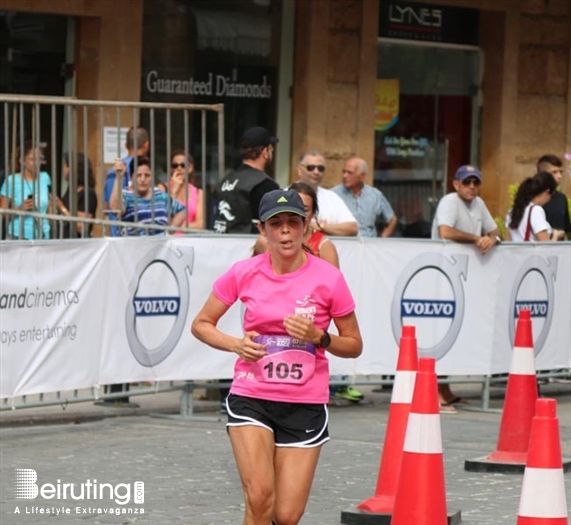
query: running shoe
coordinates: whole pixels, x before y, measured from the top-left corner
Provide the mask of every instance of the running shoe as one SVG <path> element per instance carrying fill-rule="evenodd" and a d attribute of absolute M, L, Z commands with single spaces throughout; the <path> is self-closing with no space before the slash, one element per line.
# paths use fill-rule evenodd
<path fill-rule="evenodd" d="M 361 401 L 365 397 L 361 393 L 351 386 L 341 386 L 333 389 L 333 396 L 339 398 L 345 399 L 350 401 L 357 402 Z"/>

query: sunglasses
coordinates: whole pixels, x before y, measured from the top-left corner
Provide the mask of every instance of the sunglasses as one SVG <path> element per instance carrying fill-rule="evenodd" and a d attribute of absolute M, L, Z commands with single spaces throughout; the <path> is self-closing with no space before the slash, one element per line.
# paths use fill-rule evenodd
<path fill-rule="evenodd" d="M 184 163 L 171 163 L 171 168 L 174 169 L 181 168 L 185 168 L 186 166 L 186 164 Z"/>
<path fill-rule="evenodd" d="M 324 173 L 325 169 L 325 166 L 323 165 L 305 165 L 305 168 L 310 172 L 314 171 L 316 168 L 320 173 Z"/>
<path fill-rule="evenodd" d="M 481 185 L 481 181 L 479 179 L 472 177 L 470 177 L 461 181 L 462 185 L 467 186 L 471 185 L 472 184 L 477 187 Z"/>

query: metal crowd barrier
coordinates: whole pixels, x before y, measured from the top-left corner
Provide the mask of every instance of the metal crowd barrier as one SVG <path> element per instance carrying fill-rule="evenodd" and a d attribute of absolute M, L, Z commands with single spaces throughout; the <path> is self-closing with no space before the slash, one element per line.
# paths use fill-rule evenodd
<path fill-rule="evenodd" d="M 84 192 L 85 202 L 78 202 L 78 187 L 90 188 L 90 173 L 95 174 L 96 184 L 94 189 L 98 204 L 94 219 L 113 219 L 113 212 L 103 200 L 107 169 L 122 150 L 125 131 L 131 128 L 145 128 L 149 139 L 148 156 L 150 160 L 153 187 L 169 178 L 171 152 L 183 149 L 186 158 L 196 149 L 200 152 L 200 161 L 195 161 L 193 165 L 200 179 L 185 170 L 185 197 L 188 202 L 188 183 L 197 183 L 204 191 L 203 212 L 206 221 L 211 191 L 225 173 L 224 128 L 224 105 L 151 103 L 80 100 L 63 97 L 46 97 L 0 94 L 0 109 L 2 124 L 0 128 L 0 183 L 6 180 L 5 192 L 10 196 L 4 208 L 15 211 L 14 206 L 15 197 L 19 195 L 22 200 L 33 199 L 35 211 L 48 213 L 46 195 L 49 191 L 49 206 L 54 214 L 57 209 L 57 200 L 67 193 L 69 214 L 73 217 L 79 213 L 90 214 L 90 191 Z M 11 233 L 14 238 L 46 238 L 42 227 L 46 225 L 39 216 L 29 215 L 35 218 L 32 236 L 24 233 L 24 221 Z M 88 229 L 83 229 L 79 232 L 74 228 L 51 228 L 49 238 L 90 237 Z M 36 175 L 31 181 L 10 176 L 21 172 L 28 162 L 27 168 Z M 138 134 L 134 132 L 134 151 L 143 148 L 144 144 L 138 144 Z M 69 167 L 68 180 L 63 176 L 64 156 Z M 207 121 L 208 114 L 215 114 L 215 123 Z M 135 191 L 138 183 L 134 177 L 133 183 Z M 58 224 L 67 224 L 62 217 Z M 27 149 L 30 153 L 29 158 L 24 155 Z M 50 184 L 46 188 L 47 175 Z"/>
<path fill-rule="evenodd" d="M 178 414 L 152 414 L 156 417 L 167 418 L 189 421 L 205 421 L 220 420 L 220 416 L 210 416 L 196 415 L 194 392 L 198 389 L 209 390 L 213 389 L 228 388 L 228 384 L 217 381 L 162 381 L 151 384 L 141 383 L 123 384 L 121 389 L 110 392 L 108 388 L 101 386 L 62 392 L 41 393 L 36 395 L 20 396 L 13 398 L 2 398 L 0 405 L 0 412 L 19 409 L 59 406 L 64 410 L 71 404 L 104 401 L 112 402 L 127 397 L 149 395 L 177 391 L 181 392 Z M 508 378 L 507 373 L 491 376 L 462 376 L 439 378 L 439 383 L 458 384 L 482 384 L 481 404 L 462 405 L 462 409 L 481 412 L 501 413 L 501 409 L 491 408 L 490 403 L 492 388 L 505 388 Z M 344 380 L 332 381 L 331 385 L 337 386 L 348 385 L 359 386 L 392 387 L 395 379 L 391 376 L 360 376 Z M 571 382 L 571 370 L 537 372 L 539 386 L 552 380 Z M 218 406 L 212 410 L 218 412 Z"/>
<path fill-rule="evenodd" d="M 201 230 L 182 227 L 157 225 L 155 224 L 146 224 L 104 219 L 93 219 L 85 217 L 81 217 L 64 216 L 53 214 L 47 214 L 35 212 L 25 212 L 17 210 L 4 209 L 0 212 L 6 216 L 14 216 L 31 217 L 40 220 L 47 220 L 56 223 L 68 223 L 72 224 L 77 223 L 97 225 L 101 228 L 102 236 L 106 236 L 111 228 L 126 229 L 134 229 L 148 231 L 148 230 L 159 231 L 163 234 L 171 233 L 193 234 L 212 233 L 205 230 Z"/>

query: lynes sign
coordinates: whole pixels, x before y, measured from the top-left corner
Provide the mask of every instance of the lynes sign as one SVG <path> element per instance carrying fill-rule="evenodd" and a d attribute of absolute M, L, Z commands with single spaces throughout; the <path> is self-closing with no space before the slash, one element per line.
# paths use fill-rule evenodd
<path fill-rule="evenodd" d="M 184 79 L 161 76 L 158 71 L 152 70 L 147 73 L 145 80 L 145 87 L 147 92 L 153 94 L 189 95 L 226 98 L 240 98 L 269 99 L 272 95 L 272 87 L 268 82 L 267 76 L 263 74 L 261 82 L 256 83 L 244 83 L 233 81 L 230 77 L 220 74 L 208 73 L 207 78 L 197 79 L 190 77 Z"/>
<path fill-rule="evenodd" d="M 381 2 L 381 7 L 379 15 L 379 36 L 383 37 L 392 38 L 472 45 L 478 45 L 479 20 L 479 12 L 474 9 L 407 2 L 399 0 L 387 0 Z"/>

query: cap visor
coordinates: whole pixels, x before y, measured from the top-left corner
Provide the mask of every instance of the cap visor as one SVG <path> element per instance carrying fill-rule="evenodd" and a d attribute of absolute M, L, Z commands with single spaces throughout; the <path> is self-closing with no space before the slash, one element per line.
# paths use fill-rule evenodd
<path fill-rule="evenodd" d="M 306 219 L 306 214 L 301 212 L 299 209 L 290 208 L 286 207 L 283 207 L 279 209 L 271 210 L 262 216 L 261 216 L 259 221 L 264 222 L 270 218 L 281 213 L 293 213 L 298 215 Z"/>

